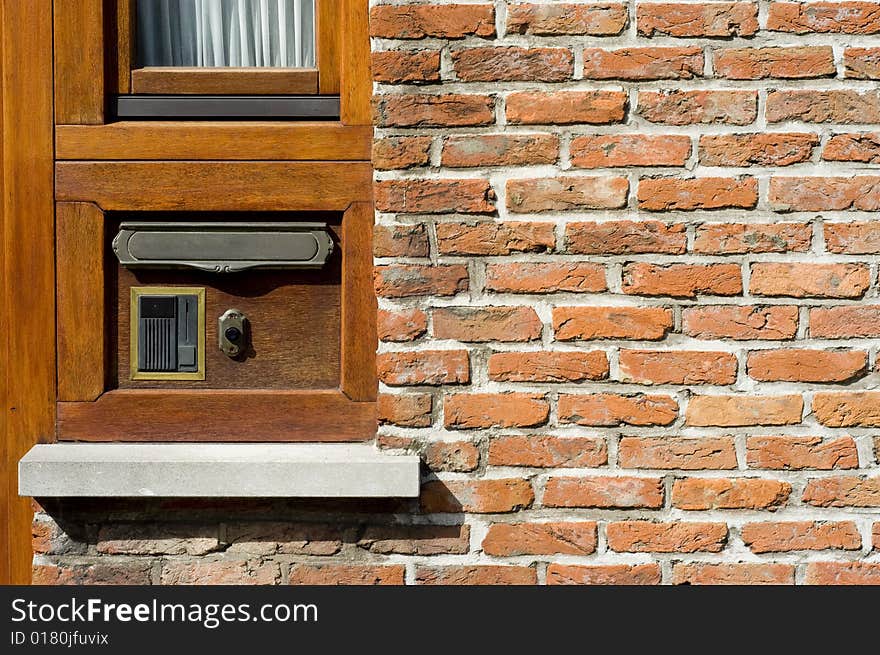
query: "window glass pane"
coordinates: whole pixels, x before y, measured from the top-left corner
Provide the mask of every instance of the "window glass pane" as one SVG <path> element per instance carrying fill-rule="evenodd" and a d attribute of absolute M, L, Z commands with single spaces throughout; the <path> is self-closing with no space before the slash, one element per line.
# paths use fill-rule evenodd
<path fill-rule="evenodd" d="M 138 62 L 140 66 L 228 67 L 315 67 L 315 53 L 314 0 L 137 0 L 137 26 Z"/>

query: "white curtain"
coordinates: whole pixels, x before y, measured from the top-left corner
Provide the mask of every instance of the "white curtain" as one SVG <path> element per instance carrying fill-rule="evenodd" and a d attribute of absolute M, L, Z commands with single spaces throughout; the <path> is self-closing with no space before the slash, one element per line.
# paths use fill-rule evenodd
<path fill-rule="evenodd" d="M 139 64 L 143 66 L 228 67 L 315 67 L 314 0 L 137 0 L 137 33 Z"/>

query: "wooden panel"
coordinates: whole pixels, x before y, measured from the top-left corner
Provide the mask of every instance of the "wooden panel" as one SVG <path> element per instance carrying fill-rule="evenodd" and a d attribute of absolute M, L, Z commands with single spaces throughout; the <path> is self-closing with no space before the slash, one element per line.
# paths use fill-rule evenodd
<path fill-rule="evenodd" d="M 95 205 L 87 203 L 58 203 L 56 207 L 56 246 L 58 347 L 58 400 L 89 401 L 96 399 L 105 389 L 105 349 L 104 256 L 104 215 Z"/>
<path fill-rule="evenodd" d="M 343 7 L 343 15 L 341 32 L 342 38 L 342 62 L 340 95 L 341 99 L 341 122 L 347 125 L 371 125 L 370 103 L 372 91 L 372 82 L 370 66 L 370 51 L 368 17 L 368 3 L 361 0 L 341 0 Z"/>
<path fill-rule="evenodd" d="M 338 391 L 308 392 L 234 391 L 202 391 L 120 390 L 106 393 L 94 403 L 58 403 L 59 438 L 63 440 L 94 441 L 278 441 L 359 441 L 374 438 L 376 428 L 375 403 L 353 403 Z"/>
<path fill-rule="evenodd" d="M 92 162 L 72 161 L 56 163 L 56 199 L 70 201 L 94 201 L 104 210 L 129 210 L 152 211 L 167 210 L 238 211 L 263 210 L 342 211 L 353 202 L 370 197 L 372 169 L 368 163 L 197 162 Z"/>
<path fill-rule="evenodd" d="M 135 4 L 134 0 L 108 0 L 111 4 L 115 2 L 116 29 L 115 34 L 117 46 L 116 60 L 117 94 L 127 94 L 131 92 L 131 71 L 134 59 L 134 12 Z"/>
<path fill-rule="evenodd" d="M 317 0 L 316 11 L 317 62 L 319 69 L 319 94 L 340 94 L 340 52 L 342 31 L 340 30 L 341 12 L 341 6 L 338 0 Z"/>
<path fill-rule="evenodd" d="M 212 68 L 194 67 L 145 67 L 131 70 L 131 91 L 136 94 L 163 94 L 246 95 L 273 94 L 278 95 L 301 94 L 314 94 L 318 92 L 318 69 L 264 68 L 253 67 L 245 68 L 221 67 Z"/>
<path fill-rule="evenodd" d="M 55 119 L 58 124 L 99 124 L 104 122 L 105 93 L 104 80 L 104 49 L 103 0 L 54 0 L 55 87 Z"/>
<path fill-rule="evenodd" d="M 0 31 L 2 46 L 2 158 L 3 171 L 2 220 L 2 309 L 6 324 L 15 328 L 5 330 L 0 338 L 0 374 L 4 379 L 4 433 L 0 439 L 0 480 L 5 508 L 0 525 L 0 552 L 2 583 L 27 584 L 31 577 L 31 500 L 17 496 L 17 462 L 35 442 L 53 441 L 55 418 L 55 340 L 54 223 L 52 192 L 53 67 L 52 54 L 52 3 L 47 0 L 31 0 L 0 3 Z"/>
<path fill-rule="evenodd" d="M 62 160 L 84 160 L 88 159 L 111 160 L 204 160 L 219 159 L 242 160 L 370 160 L 372 129 L 364 126 L 344 126 L 337 122 L 296 122 L 288 121 L 266 122 L 197 122 L 181 121 L 177 122 L 131 121 L 98 126 L 59 126 L 56 131 L 56 157 Z"/>
<path fill-rule="evenodd" d="M 342 241 L 343 255 L 345 262 L 342 280 L 343 303 L 342 312 L 342 389 L 350 399 L 360 401 L 375 401 L 377 392 L 376 355 L 377 339 L 376 317 L 377 305 L 372 282 L 372 231 L 374 220 L 372 203 L 363 202 L 355 204 L 345 213 L 343 221 L 344 234 Z"/>

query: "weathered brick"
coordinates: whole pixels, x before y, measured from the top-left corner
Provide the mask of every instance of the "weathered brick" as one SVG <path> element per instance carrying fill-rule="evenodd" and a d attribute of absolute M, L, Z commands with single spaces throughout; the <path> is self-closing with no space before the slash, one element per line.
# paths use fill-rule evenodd
<path fill-rule="evenodd" d="M 606 531 L 609 549 L 620 552 L 655 552 L 668 553 L 719 552 L 725 547 L 728 534 L 727 526 L 723 523 L 689 523 L 685 522 L 665 523 L 646 521 L 609 522 Z"/>
<path fill-rule="evenodd" d="M 748 376 L 761 381 L 822 382 L 845 382 L 865 375 L 867 366 L 867 351 L 827 351 L 812 349 L 790 349 L 788 350 L 774 350 L 756 351 L 749 353 L 747 361 Z"/>
<path fill-rule="evenodd" d="M 524 179 L 511 179 L 506 182 L 507 206 L 509 211 L 517 213 L 528 213 L 550 211 L 574 211 L 592 209 L 618 209 L 626 206 L 629 187 L 628 179 L 621 177 L 586 177 L 558 176 L 550 178 Z"/>
<path fill-rule="evenodd" d="M 789 585 L 794 584 L 795 572 L 795 567 L 790 564 L 765 562 L 757 563 L 743 563 L 676 562 L 673 566 L 672 577 L 672 584 L 703 585 Z"/>
<path fill-rule="evenodd" d="M 281 578 L 278 562 L 253 560 L 228 559 L 165 560 L 162 565 L 160 584 L 165 585 L 234 585 L 251 584 L 264 585 L 277 584 Z"/>
<path fill-rule="evenodd" d="M 787 425 L 800 423 L 803 407 L 803 398 L 799 395 L 769 396 L 748 395 L 714 396 L 701 395 L 690 398 L 685 415 L 686 423 L 691 426 L 711 426 L 730 427 L 760 425 Z"/>
<path fill-rule="evenodd" d="M 793 223 L 753 224 L 721 223 L 705 223 L 696 227 L 693 249 L 694 253 L 709 254 L 735 254 L 781 252 L 805 252 L 809 250 L 812 238 L 812 228 L 809 224 Z"/>
<path fill-rule="evenodd" d="M 546 423 L 549 413 L 549 405 L 545 397 L 539 394 L 519 393 L 478 393 L 476 394 L 454 394 L 446 397 L 444 408 L 446 427 L 452 429 L 486 428 L 493 427 L 534 427 Z"/>
<path fill-rule="evenodd" d="M 607 288 L 604 267 L 599 264 L 572 262 L 552 263 L 524 262 L 514 263 L 489 263 L 486 268 L 486 289 L 490 291 L 509 293 L 553 293 L 557 292 L 578 293 L 594 293 L 603 291 Z"/>
<path fill-rule="evenodd" d="M 832 90 L 777 90 L 768 92 L 766 104 L 766 118 L 768 122 L 774 123 L 798 120 L 811 123 L 828 123 L 849 124 L 872 123 L 880 122 L 880 91 Z"/>
<path fill-rule="evenodd" d="M 810 160 L 814 148 L 819 145 L 818 135 L 811 133 L 755 133 L 744 134 L 702 135 L 699 140 L 700 164 L 707 166 L 785 166 Z"/>
<path fill-rule="evenodd" d="M 784 481 L 755 478 L 686 478 L 676 480 L 673 485 L 671 500 L 673 507 L 686 510 L 745 509 L 775 510 L 786 504 L 791 492 L 791 485 Z"/>
<path fill-rule="evenodd" d="M 517 166 L 552 164 L 557 160 L 559 152 L 559 140 L 557 136 L 546 134 L 523 135 L 517 134 L 496 134 L 490 135 L 451 136 L 444 139 L 441 157 L 442 165 L 450 167 Z"/>
<path fill-rule="evenodd" d="M 829 427 L 880 427 L 880 392 L 864 391 L 854 391 L 852 392 L 830 393 L 823 392 L 814 394 L 812 406 L 813 414 L 820 423 Z"/>
<path fill-rule="evenodd" d="M 545 523 L 496 523 L 490 526 L 482 543 L 483 552 L 489 555 L 503 557 L 522 555 L 587 555 L 595 552 L 597 543 L 597 524 L 593 522 L 549 522 Z"/>
<path fill-rule="evenodd" d="M 880 10 L 876 2 L 860 1 L 832 2 L 774 2 L 770 4 L 767 22 L 767 30 L 805 34 L 812 32 L 824 33 L 873 34 L 880 32 Z"/>
<path fill-rule="evenodd" d="M 873 338 L 880 337 L 880 305 L 859 305 L 857 306 L 825 307 L 811 308 L 809 316 L 810 336 L 816 338 L 841 339 L 846 338 Z"/>
<path fill-rule="evenodd" d="M 337 553 L 343 548 L 344 528 L 340 526 L 312 523 L 294 523 L 279 521 L 248 521 L 227 524 L 225 540 L 229 545 L 225 552 L 242 554 L 261 557 L 277 554 L 316 555 L 330 556 Z"/>
<path fill-rule="evenodd" d="M 671 125 L 716 124 L 749 125 L 756 121 L 758 108 L 756 91 L 739 90 L 735 91 L 721 90 L 678 91 L 662 90 L 664 91 L 639 91 L 637 113 L 650 122 Z"/>
<path fill-rule="evenodd" d="M 626 294 L 652 296 L 667 296 L 692 298 L 698 295 L 715 295 L 726 296 L 742 294 L 742 272 L 739 264 L 710 264 L 706 265 L 684 264 L 657 265 L 640 262 L 625 265 L 623 270 L 622 291 Z"/>
<path fill-rule="evenodd" d="M 875 254 L 880 253 L 880 226 L 870 222 L 857 222 L 853 223 L 824 223 L 824 232 L 826 249 L 831 252 L 845 254 Z"/>
<path fill-rule="evenodd" d="M 506 121 L 511 124 L 529 124 L 533 125 L 550 124 L 607 124 L 620 122 L 625 118 L 628 96 L 623 91 L 563 91 L 553 92 L 527 91 L 511 93 L 506 100 Z"/>
<path fill-rule="evenodd" d="M 436 339 L 453 339 L 466 342 L 487 342 L 491 341 L 512 342 L 534 341 L 540 338 L 543 326 L 534 309 L 530 307 L 444 307 L 433 310 L 433 334 Z"/>
<path fill-rule="evenodd" d="M 661 307 L 605 307 L 582 306 L 578 307 L 553 307 L 553 327 L 556 339 L 562 341 L 604 339 L 658 340 L 663 338 L 673 326 L 673 317 L 670 309 Z"/>
<path fill-rule="evenodd" d="M 384 310 L 378 310 L 377 317 L 377 326 L 379 339 L 383 341 L 396 342 L 405 342 L 417 339 L 425 334 L 427 330 L 427 316 L 425 311 L 415 308 L 396 311 Z"/>
<path fill-rule="evenodd" d="M 589 426 L 604 426 L 631 425 L 635 426 L 668 425 L 675 421 L 678 415 L 678 403 L 670 396 L 660 395 L 599 393 L 574 395 L 560 394 L 558 404 L 559 423 L 570 423 Z"/>
<path fill-rule="evenodd" d="M 749 467 L 766 469 L 789 470 L 817 469 L 824 470 L 857 468 L 859 463 L 856 445 L 851 437 L 840 437 L 825 441 L 820 437 L 769 436 L 771 437 L 748 437 L 747 442 L 747 463 Z"/>
<path fill-rule="evenodd" d="M 598 565 L 588 566 L 551 563 L 547 569 L 547 585 L 658 585 L 661 581 L 661 573 L 659 565 L 654 563 L 630 565 Z"/>
<path fill-rule="evenodd" d="M 494 8 L 492 4 L 446 4 L 428 5 L 377 5 L 370 9 L 370 32 L 373 37 L 396 39 L 420 39 L 426 37 L 432 37 L 452 39 L 473 35 L 483 37 L 491 37 L 495 35 Z"/>
<path fill-rule="evenodd" d="M 405 569 L 403 565 L 359 565 L 337 564 L 301 564 L 292 564 L 288 576 L 288 583 L 293 585 L 404 585 Z"/>
<path fill-rule="evenodd" d="M 535 352 L 500 352 L 491 354 L 488 360 L 488 373 L 491 380 L 506 382 L 579 382 L 604 379 L 608 376 L 609 366 L 606 354 L 602 351 L 584 352 L 561 351 L 563 352 L 539 351 Z"/>
<path fill-rule="evenodd" d="M 375 199 L 377 211 L 404 213 L 461 213 L 482 214 L 493 213 L 495 209 L 494 201 L 495 195 L 488 181 L 473 179 L 422 180 L 408 179 L 406 180 L 384 180 L 375 183 Z"/>
<path fill-rule="evenodd" d="M 596 477 L 552 477 L 547 481 L 542 503 L 546 507 L 572 507 L 614 509 L 660 509 L 663 505 L 664 494 L 662 478 L 629 477 L 616 475 Z"/>
<path fill-rule="evenodd" d="M 749 290 L 753 295 L 766 296 L 850 298 L 857 298 L 863 296 L 870 283 L 870 272 L 868 266 L 863 264 L 830 264 L 761 262 L 752 264 Z"/>
<path fill-rule="evenodd" d="M 114 523 L 100 527 L 96 546 L 98 552 L 113 555 L 127 554 L 134 555 L 186 555 L 201 556 L 220 549 L 218 538 L 218 529 L 216 525 L 152 523 Z"/>
<path fill-rule="evenodd" d="M 466 81 L 525 81 L 558 82 L 571 79 L 573 74 L 573 55 L 570 50 L 563 48 L 528 48 L 508 46 L 509 47 L 486 47 L 455 50 L 451 52 L 453 67 L 459 79 Z"/>
<path fill-rule="evenodd" d="M 808 481 L 804 491 L 802 500 L 806 503 L 820 507 L 880 507 L 880 477 L 860 477 L 854 475 L 813 479 Z"/>
<path fill-rule="evenodd" d="M 683 38 L 692 37 L 717 37 L 750 36 L 755 34 L 759 28 L 757 6 L 752 2 L 741 2 L 667 3 L 648 2 L 639 4 L 637 8 L 637 27 L 639 35 L 646 36 L 664 35 Z"/>
<path fill-rule="evenodd" d="M 502 479 L 460 480 L 435 480 L 423 484 L 420 499 L 422 510 L 428 513 L 457 513 L 462 511 L 477 513 L 502 513 L 530 507 L 534 499 L 534 493 L 529 481 L 519 478 Z"/>
<path fill-rule="evenodd" d="M 629 254 L 652 253 L 681 254 L 685 252 L 687 244 L 687 238 L 684 224 L 668 224 L 658 221 L 605 221 L 601 222 L 573 222 L 565 225 L 565 251 L 574 254 Z"/>
<path fill-rule="evenodd" d="M 467 350 L 428 350 L 420 349 L 415 351 L 382 352 L 377 355 L 377 369 L 379 381 L 392 386 L 407 385 L 469 384 L 470 380 L 470 368 Z"/>
<path fill-rule="evenodd" d="M 394 84 L 436 82 L 440 80 L 440 52 L 424 50 L 393 50 L 389 51 L 373 52 L 371 56 L 371 69 L 374 81 L 379 83 Z"/>
<path fill-rule="evenodd" d="M 428 136 L 393 136 L 374 140 L 372 150 L 372 162 L 375 169 L 382 170 L 403 169 L 428 165 L 430 160 L 430 149 L 432 138 Z"/>
<path fill-rule="evenodd" d="M 875 164 L 880 162 L 880 132 L 864 132 L 833 135 L 827 142 L 822 154 L 822 158 L 829 161 L 844 161 Z"/>
<path fill-rule="evenodd" d="M 426 229 L 424 223 L 413 224 L 375 225 L 373 232 L 373 241 L 374 257 L 427 257 L 429 253 L 429 247 Z"/>
<path fill-rule="evenodd" d="M 153 566 L 153 560 L 141 558 L 103 558 L 99 560 L 67 561 L 57 563 L 35 563 L 32 568 L 31 584 L 36 585 L 151 585 L 151 570 Z"/>
<path fill-rule="evenodd" d="M 687 179 L 669 178 L 644 178 L 639 181 L 638 192 L 639 209 L 650 211 L 686 211 L 728 209 L 732 208 L 751 209 L 756 206 L 758 198 L 757 181 L 753 178 L 713 178 L 708 177 Z"/>
<path fill-rule="evenodd" d="M 723 470 L 734 469 L 738 466 L 733 439 L 729 437 L 679 438 L 669 437 L 623 437 L 620 441 L 618 451 L 618 461 L 620 466 L 624 468 L 669 470 L 673 469 L 686 470 L 718 469 Z"/>
<path fill-rule="evenodd" d="M 839 211 L 852 209 L 866 211 L 880 211 L 880 176 L 851 176 L 849 177 L 773 177 L 770 181 L 768 200 L 775 211 Z"/>
<path fill-rule="evenodd" d="M 374 273 L 374 285 L 377 295 L 381 297 L 398 298 L 427 295 L 451 296 L 468 289 L 468 274 L 467 267 L 462 265 L 415 265 L 395 264 L 376 267 Z"/>
<path fill-rule="evenodd" d="M 644 384 L 702 384 L 727 385 L 735 382 L 737 374 L 737 360 L 735 355 L 724 352 L 621 350 L 619 354 L 619 366 L 622 381 Z"/>
<path fill-rule="evenodd" d="M 731 48 L 716 50 L 714 54 L 714 70 L 717 77 L 738 80 L 750 80 L 770 78 L 795 79 L 830 77 L 837 75 L 832 46 L 802 46 L 797 47 Z"/>
<path fill-rule="evenodd" d="M 598 467 L 607 464 L 607 447 L 604 439 L 595 437 L 519 436 L 514 435 L 494 438 L 490 441 L 488 457 L 490 465 L 501 466 L 518 466 L 548 468 L 565 468 Z"/>
<path fill-rule="evenodd" d="M 479 449 L 471 442 L 458 441 L 454 442 L 431 442 L 425 450 L 425 462 L 430 470 L 437 471 L 469 472 L 475 470 L 479 464 Z"/>
<path fill-rule="evenodd" d="M 800 521 L 796 522 L 770 522 L 750 523 L 743 526 L 741 532 L 743 541 L 753 552 L 758 553 L 837 549 L 848 550 L 858 550 L 861 546 L 861 537 L 855 523 L 850 521 L 833 522 L 825 521 L 821 522 Z"/>
<path fill-rule="evenodd" d="M 511 34 L 531 34 L 539 36 L 572 35 L 609 36 L 620 34 L 627 23 L 627 9 L 622 3 L 582 4 L 556 3 L 550 4 L 517 3 L 508 5 L 507 22 L 507 32 Z"/>
<path fill-rule="evenodd" d="M 806 584 L 823 585 L 880 585 L 880 563 L 856 562 L 811 562 L 807 564 L 805 580 Z"/>
<path fill-rule="evenodd" d="M 845 77 L 856 79 L 880 79 L 880 48 L 872 47 L 874 48 L 846 48 L 844 52 L 844 57 Z"/>
<path fill-rule="evenodd" d="M 570 144 L 570 158 L 572 166 L 583 168 L 626 167 L 637 166 L 684 166 L 691 154 L 691 138 L 681 135 L 652 135 L 629 134 L 625 135 L 595 135 L 574 137 Z"/>
<path fill-rule="evenodd" d="M 522 566 L 468 565 L 460 566 L 420 567 L 416 569 L 416 584 L 431 585 L 532 585 L 537 584 L 537 575 L 534 568 Z"/>
<path fill-rule="evenodd" d="M 503 255 L 518 252 L 546 252 L 554 249 L 556 240 L 553 223 L 539 223 L 519 221 L 513 222 L 490 222 L 475 223 L 437 223 L 436 228 L 438 249 L 441 254 L 460 255 Z"/>
<path fill-rule="evenodd" d="M 384 555 L 392 554 L 417 555 L 466 554 L 469 549 L 470 529 L 468 525 L 371 525 L 366 528 L 357 542 L 358 547 L 373 553 Z"/>
<path fill-rule="evenodd" d="M 411 392 L 405 394 L 379 394 L 377 404 L 377 411 L 379 422 L 397 425 L 404 427 L 427 427 L 431 425 L 432 398 L 431 394 L 415 394 Z"/>
<path fill-rule="evenodd" d="M 379 96 L 375 99 L 373 106 L 373 122 L 380 127 L 455 127 L 491 125 L 495 119 L 494 109 L 495 101 L 491 96 L 475 94 L 444 94 L 440 95 L 418 94 L 394 94 Z"/>
<path fill-rule="evenodd" d="M 634 47 L 611 50 L 596 48 L 586 48 L 583 52 L 583 78 L 588 79 L 608 80 L 615 79 L 634 81 L 690 79 L 703 75 L 704 59 L 702 48 L 696 47 Z"/>

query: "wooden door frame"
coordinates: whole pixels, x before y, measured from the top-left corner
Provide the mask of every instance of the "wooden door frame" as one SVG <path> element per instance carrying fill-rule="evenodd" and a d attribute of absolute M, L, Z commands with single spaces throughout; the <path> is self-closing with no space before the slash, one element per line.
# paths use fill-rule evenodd
<path fill-rule="evenodd" d="M 0 442 L 2 446 L 0 477 L 4 490 L 0 510 L 0 583 L 27 584 L 31 581 L 32 556 L 31 527 L 33 517 L 31 499 L 18 497 L 17 465 L 20 458 L 37 442 L 51 441 L 55 424 L 55 334 L 54 261 L 52 0 L 0 0 L 0 95 L 2 99 L 2 213 L 0 217 L 0 304 L 5 320 L 0 339 L 0 383 Z"/>

